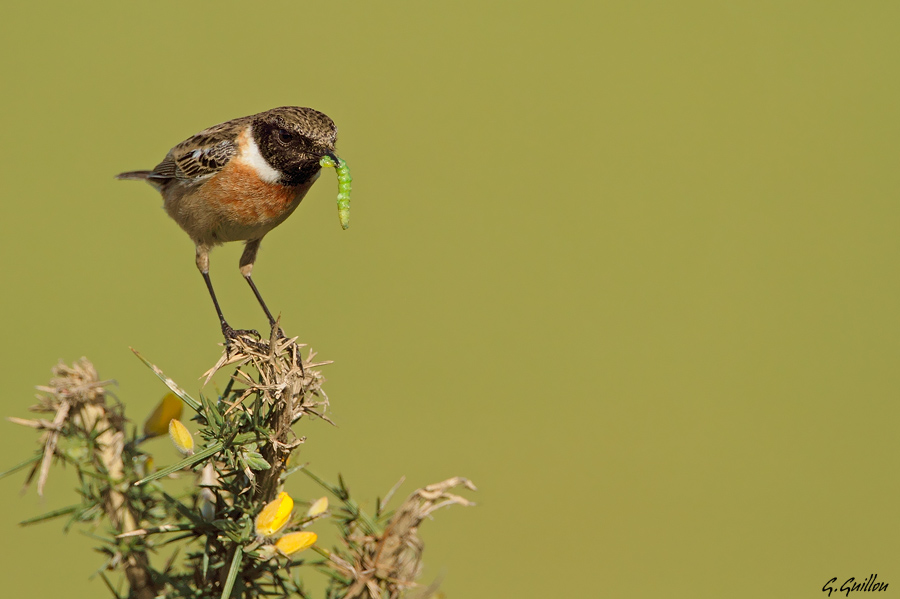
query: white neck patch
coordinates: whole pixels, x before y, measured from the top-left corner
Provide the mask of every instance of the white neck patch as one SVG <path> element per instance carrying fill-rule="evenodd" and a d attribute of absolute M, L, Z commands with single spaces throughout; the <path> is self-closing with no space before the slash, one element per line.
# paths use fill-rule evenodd
<path fill-rule="evenodd" d="M 248 126 L 241 135 L 239 145 L 241 152 L 239 158 L 240 162 L 251 166 L 255 171 L 260 180 L 272 184 L 277 183 L 282 177 L 282 173 L 270 165 L 262 155 L 258 146 L 253 137 L 252 127 Z"/>

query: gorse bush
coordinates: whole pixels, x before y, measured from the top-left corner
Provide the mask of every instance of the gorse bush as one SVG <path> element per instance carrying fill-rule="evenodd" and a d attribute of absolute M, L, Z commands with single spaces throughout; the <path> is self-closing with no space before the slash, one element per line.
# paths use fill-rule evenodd
<path fill-rule="evenodd" d="M 353 498 L 340 475 L 336 484 L 328 482 L 292 459 L 305 440 L 293 429 L 312 419 L 327 421 L 328 398 L 322 387 L 322 365 L 311 351 L 304 360 L 300 344 L 277 333 L 277 323 L 268 341 L 242 336 L 231 342 L 216 365 L 206 375 L 206 383 L 220 369 L 230 370 L 229 382 L 218 397 L 191 396 L 146 359 L 134 352 L 170 389 L 139 432 L 125 417 L 124 406 L 107 391 L 111 381 L 100 380 L 93 365 L 85 357 L 71 365 L 58 364 L 48 385 L 39 387 L 38 403 L 30 410 L 53 415 L 51 419 L 9 419 L 39 431 L 41 446 L 34 456 L 3 474 L 31 468 L 25 484 L 37 480 L 37 493 L 43 494 L 54 462 L 71 466 L 77 474 L 79 503 L 23 522 L 27 524 L 66 517 L 65 527 L 87 524 L 106 559 L 99 575 L 115 598 L 237 598 L 311 596 L 303 581 L 310 575 L 325 575 L 326 599 L 428 597 L 435 589 L 417 585 L 423 549 L 417 526 L 436 509 L 452 504 L 473 505 L 452 491 L 456 487 L 475 488 L 467 479 L 454 478 L 416 490 L 395 511 L 386 508 L 394 489 L 367 514 Z M 184 459 L 160 468 L 146 449 L 145 439 L 167 435 Z M 303 473 L 329 494 L 301 502 L 283 490 L 287 477 Z M 331 549 L 317 545 L 318 535 L 329 522 L 335 526 L 341 542 Z M 193 435 L 182 421 L 183 413 L 200 428 Z"/>

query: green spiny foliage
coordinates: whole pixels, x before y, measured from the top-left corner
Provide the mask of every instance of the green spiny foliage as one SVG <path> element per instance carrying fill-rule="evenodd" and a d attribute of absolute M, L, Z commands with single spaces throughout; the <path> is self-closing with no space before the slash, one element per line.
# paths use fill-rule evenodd
<path fill-rule="evenodd" d="M 290 467 L 289 461 L 305 440 L 293 431 L 302 419 L 327 421 L 328 399 L 322 388 L 323 376 L 312 352 L 303 360 L 299 344 L 278 334 L 277 324 L 269 341 L 243 337 L 232 342 L 205 380 L 224 367 L 232 370 L 227 387 L 215 397 L 192 397 L 150 362 L 135 352 L 171 391 L 146 421 L 141 434 L 127 423 L 123 405 L 115 401 L 89 361 L 83 358 L 71 366 L 57 364 L 50 385 L 42 387 L 32 411 L 55 414 L 53 420 L 9 419 L 41 431 L 41 447 L 35 455 L 0 476 L 31 467 L 25 484 L 37 478 L 38 493 L 43 494 L 52 462 L 71 465 L 77 474 L 79 503 L 21 523 L 28 524 L 66 517 L 65 528 L 88 523 L 105 559 L 99 575 L 116 598 L 201 598 L 310 597 L 303 578 L 314 573 L 327 577 L 326 598 L 398 598 L 414 587 L 421 568 L 422 543 L 416 532 L 420 522 L 438 508 L 452 504 L 472 505 L 469 501 L 449 491 L 459 485 L 475 490 L 470 482 L 459 477 L 419 489 L 393 512 L 384 508 L 391 493 L 369 515 L 360 507 L 339 475 L 337 485 L 325 481 L 303 464 Z M 325 498 L 315 501 L 303 516 L 293 511 L 294 501 L 282 488 L 286 479 L 299 471 L 306 474 L 335 498 L 331 512 Z M 144 441 L 169 433 L 184 459 L 157 469 Z M 309 528 L 322 528 L 329 521 L 337 527 L 340 546 L 328 550 L 315 544 L 318 536 Z M 180 420 L 183 404 L 196 424 L 198 443 Z M 417 597 L 427 597 L 433 589 L 417 590 Z"/>

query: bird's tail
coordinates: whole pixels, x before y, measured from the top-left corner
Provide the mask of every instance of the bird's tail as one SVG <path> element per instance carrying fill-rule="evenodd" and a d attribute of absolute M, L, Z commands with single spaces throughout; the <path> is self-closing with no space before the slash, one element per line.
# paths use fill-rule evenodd
<path fill-rule="evenodd" d="M 147 180 L 151 177 L 152 171 L 144 170 L 136 171 L 124 172 L 119 174 L 114 178 L 121 180 Z"/>

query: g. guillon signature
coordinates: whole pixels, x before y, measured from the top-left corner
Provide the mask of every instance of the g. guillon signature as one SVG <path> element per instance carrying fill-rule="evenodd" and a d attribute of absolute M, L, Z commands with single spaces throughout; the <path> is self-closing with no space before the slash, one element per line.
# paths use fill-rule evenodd
<path fill-rule="evenodd" d="M 837 577 L 832 578 L 823 586 L 822 591 L 827 593 L 829 598 L 834 590 L 840 593 L 845 593 L 848 598 L 851 592 L 864 591 L 885 591 L 888 587 L 888 583 L 884 582 L 876 582 L 877 574 L 873 574 L 861 581 L 857 581 L 854 577 L 848 579 L 837 589 L 832 585 L 836 585 Z"/>

